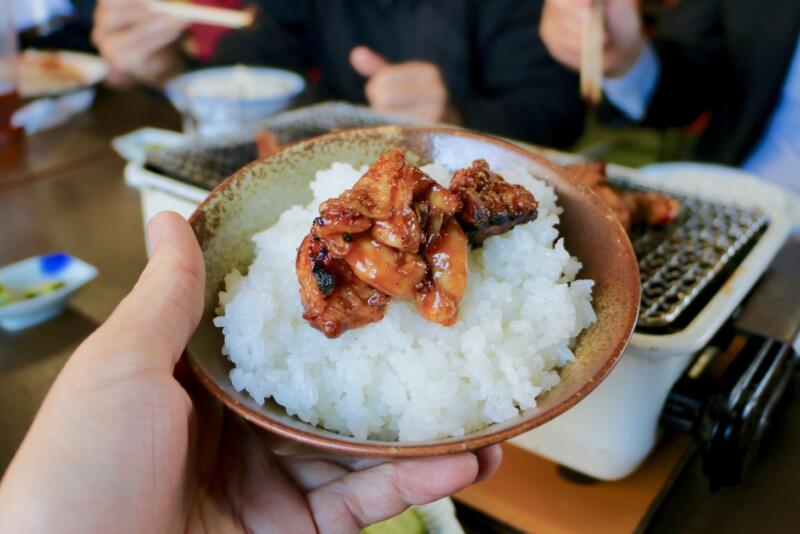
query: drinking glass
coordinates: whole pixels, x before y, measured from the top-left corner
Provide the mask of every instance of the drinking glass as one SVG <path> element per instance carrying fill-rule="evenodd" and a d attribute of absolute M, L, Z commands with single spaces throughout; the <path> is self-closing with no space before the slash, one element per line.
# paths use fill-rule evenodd
<path fill-rule="evenodd" d="M 16 28 L 14 18 L 14 0 L 0 0 L 0 146 L 8 145 L 19 139 L 21 131 L 11 126 L 11 118 L 18 105 L 17 82 L 17 60 L 18 56 Z"/>

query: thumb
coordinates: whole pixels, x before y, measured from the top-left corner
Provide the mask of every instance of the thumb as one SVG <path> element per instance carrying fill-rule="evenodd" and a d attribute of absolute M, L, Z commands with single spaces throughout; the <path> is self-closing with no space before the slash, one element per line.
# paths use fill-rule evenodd
<path fill-rule="evenodd" d="M 363 46 L 356 46 L 350 53 L 350 62 L 353 67 L 360 75 L 368 78 L 377 73 L 380 69 L 389 64 L 387 60 L 367 47 Z"/>
<path fill-rule="evenodd" d="M 203 257 L 194 234 L 186 221 L 178 213 L 162 212 L 148 223 L 148 241 L 152 256 L 135 286 L 109 318 L 87 342 L 90 347 L 82 347 L 82 351 L 104 354 L 106 358 L 126 358 L 125 365 L 132 370 L 155 368 L 171 373 L 202 315 L 205 278 Z"/>

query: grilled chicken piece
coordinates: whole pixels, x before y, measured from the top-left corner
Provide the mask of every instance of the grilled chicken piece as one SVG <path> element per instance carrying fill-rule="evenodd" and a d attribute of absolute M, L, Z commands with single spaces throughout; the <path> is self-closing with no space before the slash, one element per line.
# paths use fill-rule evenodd
<path fill-rule="evenodd" d="M 427 268 L 425 263 L 419 255 L 405 252 L 383 244 L 377 241 L 367 234 L 362 234 L 353 239 L 352 246 L 344 259 L 356 277 L 371 286 L 391 296 L 398 297 L 412 297 L 416 286 L 426 274 Z"/>
<path fill-rule="evenodd" d="M 633 223 L 633 216 L 632 207 L 635 208 L 635 201 L 633 206 L 622 196 L 607 185 L 603 184 L 594 186 L 591 188 L 612 211 L 624 229 L 628 232 L 631 230 Z"/>
<path fill-rule="evenodd" d="M 630 204 L 634 205 L 633 214 L 634 222 L 657 227 L 664 226 L 677 219 L 680 213 L 680 203 L 677 199 L 659 193 L 654 191 L 638 192 L 627 191 L 621 193 L 622 197 Z"/>
<path fill-rule="evenodd" d="M 341 201 L 357 212 L 372 219 L 389 219 L 393 214 L 393 191 L 399 184 L 405 168 L 405 155 L 400 149 L 391 149 L 380 156 L 354 186 L 340 195 Z"/>
<path fill-rule="evenodd" d="M 324 239 L 330 252 L 334 257 L 341 258 L 348 253 L 353 235 L 367 231 L 373 224 L 372 220 L 350 208 L 338 198 L 333 198 L 320 204 L 320 216 L 314 219 L 311 235 Z"/>
<path fill-rule="evenodd" d="M 433 186 L 434 182 L 426 175 L 414 167 L 405 166 L 393 176 L 390 196 L 392 215 L 388 218 L 374 221 L 372 235 L 376 241 L 403 251 L 414 253 L 418 252 L 423 240 L 422 230 L 419 220 L 412 207 L 412 202 L 416 194 Z M 397 157 L 392 152 L 391 157 Z M 394 168 L 394 162 L 389 164 Z"/>
<path fill-rule="evenodd" d="M 255 136 L 255 141 L 258 159 L 261 159 L 272 155 L 280 151 L 283 147 L 272 132 L 264 129 L 263 131 L 257 132 Z"/>
<path fill-rule="evenodd" d="M 320 205 L 320 216 L 315 219 L 310 233 L 299 250 L 296 267 L 301 286 L 301 299 L 305 309 L 304 317 L 329 337 L 337 337 L 345 330 L 382 319 L 389 296 L 413 297 L 417 286 L 427 274 L 428 266 L 418 253 L 426 238 L 413 204 L 416 196 L 425 197 L 437 184 L 417 168 L 406 165 L 403 151 L 391 150 L 383 154 L 351 189 Z"/>
<path fill-rule="evenodd" d="M 475 160 L 471 166 L 457 171 L 452 178 L 450 189 L 463 203 L 463 208 L 456 216 L 466 232 L 473 247 L 480 247 L 487 238 L 510 231 L 516 225 L 526 223 L 536 218 L 538 203 L 530 192 L 521 186 L 508 183 L 498 174 L 491 171 L 487 162 L 483 160 Z"/>
<path fill-rule="evenodd" d="M 632 209 L 635 205 L 628 202 L 608 185 L 605 162 L 582 162 L 569 165 L 565 169 L 570 178 L 592 189 L 613 212 L 624 229 L 629 232 L 633 224 Z"/>
<path fill-rule="evenodd" d="M 388 296 L 359 280 L 343 260 L 331 257 L 322 239 L 308 234 L 299 248 L 296 263 L 296 270 L 300 287 L 300 295 L 304 310 L 303 317 L 328 337 L 337 337 L 346 330 L 382 320 L 389 300 Z"/>
<path fill-rule="evenodd" d="M 463 205 L 459 198 L 449 190 L 436 183 L 416 199 L 414 203 L 414 210 L 418 218 L 423 229 L 427 244 L 438 235 L 445 221 L 454 216 L 457 212 L 461 210 Z"/>
<path fill-rule="evenodd" d="M 478 247 L 488 236 L 499 234 L 536 217 L 537 204 L 532 195 L 521 187 L 509 184 L 490 171 L 485 161 L 477 160 L 472 166 L 457 173 L 453 180 L 455 188 L 444 188 L 416 167 L 406 165 L 404 152 L 394 149 L 383 154 L 350 190 L 321 204 L 320 213 L 298 251 L 296 267 L 305 319 L 329 337 L 336 337 L 346 330 L 381 320 L 390 297 L 414 298 L 417 309 L 426 319 L 445 326 L 454 325 L 458 316 L 458 307 L 467 285 L 469 240 L 457 218 L 461 217 L 467 221 L 473 244 Z"/>
<path fill-rule="evenodd" d="M 676 220 L 680 213 L 680 202 L 676 199 L 654 191 L 641 192 L 637 191 L 616 191 L 609 185 L 606 170 L 606 164 L 602 162 L 587 162 L 573 164 L 566 167 L 567 174 L 575 180 L 591 188 L 612 210 L 625 230 L 629 232 L 634 224 L 644 224 L 655 227 L 664 226 Z"/>
<path fill-rule="evenodd" d="M 468 277 L 468 241 L 466 235 L 457 221 L 451 217 L 443 226 L 440 233 L 429 242 L 424 253 L 425 260 L 429 269 L 427 275 L 417 288 L 415 303 L 417 309 L 426 319 L 444 326 L 452 326 L 458 319 L 458 307 L 467 285 Z"/>
<path fill-rule="evenodd" d="M 339 198 L 333 198 L 323 202 L 320 206 L 320 216 L 314 220 L 313 231 L 315 236 L 322 237 L 327 237 L 334 234 L 341 234 L 345 233 L 354 234 L 363 232 L 369 229 L 372 225 L 372 220 L 351 208 Z"/>
<path fill-rule="evenodd" d="M 569 176 L 574 180 L 588 187 L 594 187 L 607 184 L 606 163 L 602 161 L 588 161 L 571 164 L 565 168 Z"/>

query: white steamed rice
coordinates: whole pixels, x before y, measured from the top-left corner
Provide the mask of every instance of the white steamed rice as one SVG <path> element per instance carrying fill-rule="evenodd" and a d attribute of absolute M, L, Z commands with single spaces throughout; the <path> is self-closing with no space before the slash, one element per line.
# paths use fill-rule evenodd
<path fill-rule="evenodd" d="M 581 264 L 566 251 L 555 227 L 560 211 L 553 189 L 520 169 L 510 168 L 499 172 L 507 181 L 525 186 L 539 201 L 539 218 L 506 234 L 488 239 L 482 248 L 470 251 L 468 287 L 460 307 L 459 321 L 449 329 L 424 320 L 411 301 L 393 299 L 383 320 L 330 339 L 304 321 L 295 271 L 296 250 L 318 212 L 318 204 L 352 186 L 365 170 L 338 163 L 318 173 L 311 187 L 315 198 L 309 206 L 289 208 L 273 226 L 254 236 L 257 255 L 246 276 L 234 271 L 226 277 L 226 291 L 220 292 L 220 310 L 214 324 L 224 330 L 225 344 L 223 351 L 235 365 L 229 376 L 237 390 L 245 390 L 260 404 L 270 397 L 304 421 L 359 438 L 414 441 L 461 435 L 510 418 L 536 405 L 536 397 L 560 382 L 557 369 L 575 358 L 570 348 L 576 336 L 596 319 L 591 304 L 592 280 L 574 280 Z M 443 185 L 450 182 L 445 168 L 431 164 L 423 169 Z"/>

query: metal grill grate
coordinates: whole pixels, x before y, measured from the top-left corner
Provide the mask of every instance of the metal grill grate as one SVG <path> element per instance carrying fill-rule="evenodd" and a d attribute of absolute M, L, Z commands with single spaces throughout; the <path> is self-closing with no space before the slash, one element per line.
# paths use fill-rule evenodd
<path fill-rule="evenodd" d="M 255 134 L 259 127 L 251 127 L 235 135 L 212 139 L 194 138 L 186 147 L 158 149 L 148 152 L 146 167 L 160 174 L 210 190 L 239 169 L 255 160 L 257 156 Z M 342 103 L 324 103 L 278 114 L 265 120 L 260 127 L 270 130 L 283 145 L 342 129 L 389 124 L 407 124 L 412 122 L 393 116 L 377 113 L 368 108 Z"/>
<path fill-rule="evenodd" d="M 227 144 L 222 146 L 203 146 L 191 148 L 182 148 L 164 149 L 148 154 L 147 167 L 159 173 L 209 190 L 214 188 L 225 179 L 241 168 L 255 160 L 257 156 L 257 149 L 253 141 Z"/>
<path fill-rule="evenodd" d="M 752 247 L 769 224 L 768 218 L 762 213 L 736 206 L 712 202 L 667 191 L 659 191 L 681 200 L 682 207 L 681 216 L 676 223 L 661 229 L 635 229 L 630 235 L 639 263 L 642 288 L 642 302 L 637 327 L 641 329 L 656 330 L 675 328 L 690 321 L 690 309 L 696 309 L 706 291 L 720 285 L 746 252 Z M 653 190 L 626 181 L 611 178 L 615 187 L 642 190 Z"/>
<path fill-rule="evenodd" d="M 642 302 L 637 327 L 641 331 L 659 332 L 678 329 L 688 324 L 714 289 L 722 283 L 768 226 L 768 218 L 760 212 L 643 186 L 612 175 L 609 179 L 615 187 L 639 190 L 656 190 L 679 199 L 682 205 L 681 216 L 677 222 L 663 229 L 634 229 L 631 238 L 639 263 L 642 287 Z M 245 137 L 237 140 L 219 141 L 182 149 L 165 149 L 148 153 L 148 167 L 166 175 L 210 190 L 239 168 L 256 159 L 255 144 Z M 318 107 L 285 114 L 270 127 L 283 143 L 347 125 L 368 123 L 381 117 L 361 116 L 345 106 L 324 104 Z"/>

